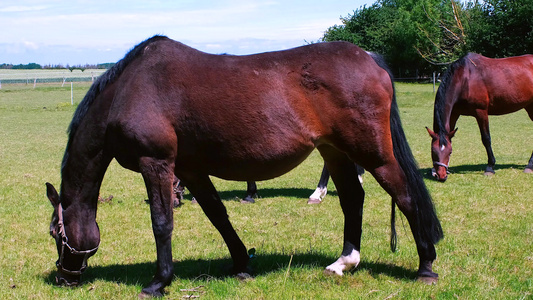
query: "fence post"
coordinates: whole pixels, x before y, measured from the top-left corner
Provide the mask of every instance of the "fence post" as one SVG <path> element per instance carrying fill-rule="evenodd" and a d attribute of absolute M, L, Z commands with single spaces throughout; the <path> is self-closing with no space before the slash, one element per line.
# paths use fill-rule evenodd
<path fill-rule="evenodd" d="M 435 93 L 436 82 L 436 78 L 435 73 L 436 73 L 434 70 L 433 75 L 433 93 Z"/>
<path fill-rule="evenodd" d="M 73 83 L 71 80 L 71 105 L 73 105 Z"/>

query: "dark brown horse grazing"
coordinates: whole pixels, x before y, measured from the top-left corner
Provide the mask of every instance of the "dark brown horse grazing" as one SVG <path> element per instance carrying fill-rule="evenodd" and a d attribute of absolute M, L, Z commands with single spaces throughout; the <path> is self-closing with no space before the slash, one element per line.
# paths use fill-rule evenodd
<path fill-rule="evenodd" d="M 472 116 L 476 118 L 481 134 L 482 142 L 486 149 L 488 160 L 485 175 L 494 174 L 495 158 L 491 146 L 488 116 L 508 114 L 524 108 L 533 121 L 533 55 L 528 55 L 498 59 L 491 59 L 478 54 L 470 53 L 452 64 L 444 76 L 435 98 L 433 130 L 426 128 L 432 138 L 431 149 L 434 167 L 433 174 L 439 181 L 446 181 L 450 157 L 452 150 L 451 140 L 456 132 L 455 125 L 460 115 Z M 524 172 L 533 172 L 533 153 Z"/>
<path fill-rule="evenodd" d="M 59 195 L 51 184 L 47 184 L 47 195 L 54 207 L 50 232 L 55 239 L 59 256 L 56 277 L 59 283 L 76 284 L 87 264 L 87 259 L 96 252 L 100 243 L 100 235 L 96 221 L 97 199 L 104 174 L 113 157 L 124 167 L 142 174 L 148 192 L 153 230 L 157 249 L 157 268 L 154 278 L 143 290 L 143 294 L 160 295 L 173 278 L 171 239 L 173 227 L 172 191 L 174 175 L 182 179 L 207 216 L 226 242 L 233 261 L 233 273 L 246 276 L 249 257 L 246 248 L 229 222 L 226 210 L 208 175 L 236 181 L 266 180 L 287 172 L 299 164 L 317 147 L 324 159 L 336 186 L 345 220 L 343 249 L 339 259 L 326 268 L 326 272 L 340 275 L 359 264 L 364 191 L 358 180 L 354 161 L 368 170 L 391 196 L 393 201 L 406 216 L 412 231 L 420 260 L 419 279 L 435 282 L 437 274 L 432 271 L 432 263 L 436 257 L 435 244 L 443 235 L 431 198 L 420 175 L 402 129 L 390 74 L 368 54 L 353 44 L 341 42 L 315 44 L 284 51 L 245 56 L 213 55 L 203 53 L 162 36 L 155 36 L 138 45 L 94 83 L 77 109 L 69 128 L 69 137 L 61 168 L 62 182 Z"/>

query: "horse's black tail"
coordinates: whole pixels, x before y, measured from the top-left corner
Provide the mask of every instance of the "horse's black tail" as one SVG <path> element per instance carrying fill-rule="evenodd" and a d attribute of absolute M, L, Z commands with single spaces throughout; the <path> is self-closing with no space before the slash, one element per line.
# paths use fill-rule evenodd
<path fill-rule="evenodd" d="M 422 242 L 428 241 L 435 244 L 443 237 L 443 233 L 442 228 L 437 216 L 432 199 L 420 173 L 416 162 L 409 146 L 404 132 L 401 123 L 398 106 L 396 100 L 396 95 L 394 90 L 391 107 L 390 118 L 391 134 L 393 142 L 394 154 L 398 162 L 406 177 L 411 199 L 415 205 L 418 223 L 417 229 Z M 395 205 L 393 201 L 391 215 L 391 249 L 394 253 L 396 246 L 395 215 Z M 379 66 L 388 72 L 394 89 L 393 76 L 385 62 L 381 56 L 371 53 L 371 56 Z"/>

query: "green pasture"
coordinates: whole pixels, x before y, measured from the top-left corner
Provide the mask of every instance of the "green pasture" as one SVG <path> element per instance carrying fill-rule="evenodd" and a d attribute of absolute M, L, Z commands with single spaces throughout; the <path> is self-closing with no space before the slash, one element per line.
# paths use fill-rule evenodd
<path fill-rule="evenodd" d="M 173 233 L 174 281 L 167 289 L 167 299 L 197 298 L 204 299 L 533 299 L 533 175 L 522 173 L 532 150 L 533 124 L 524 111 L 490 119 L 493 146 L 497 161 L 496 175 L 488 178 L 482 175 L 487 159 L 474 118 L 463 117 L 459 120 L 450 169 L 452 173 L 446 183 L 438 183 L 427 176 L 431 167 L 430 140 L 424 126 L 431 126 L 434 96 L 431 84 L 397 84 L 399 106 L 405 131 L 435 203 L 446 236 L 436 247 L 438 255 L 433 268 L 441 277 L 436 285 L 430 286 L 415 282 L 418 260 L 414 242 L 405 218 L 397 211 L 398 251 L 391 254 L 389 247 L 390 198 L 367 173 L 363 176 L 366 194 L 360 267 L 342 277 L 323 275 L 324 268 L 339 257 L 342 247 L 343 220 L 334 186 L 330 181 L 328 196 L 321 205 L 306 205 L 307 198 L 315 188 L 322 168 L 322 160 L 316 151 L 300 166 L 284 176 L 258 183 L 260 197 L 255 204 L 241 204 L 238 197 L 243 196 L 247 184 L 213 179 L 227 208 L 230 219 L 247 247 L 256 249 L 256 257 L 250 261 L 255 273 L 255 279 L 242 282 L 228 276 L 226 271 L 231 262 L 227 248 L 220 236 L 188 194 L 183 206 L 175 210 L 175 228 Z M 101 246 L 96 255 L 89 259 L 89 267 L 83 276 L 84 284 L 73 289 L 54 286 L 56 248 L 48 232 L 52 208 L 45 194 L 45 181 L 60 187 L 60 165 L 66 141 L 66 130 L 75 108 L 70 105 L 70 86 L 12 86 L 3 84 L 0 92 L 0 299 L 134 299 L 154 273 L 156 255 L 145 188 L 140 175 L 123 169 L 114 161 L 109 168 L 100 194 L 105 198 L 113 194 L 112 201 L 99 203 L 97 220 L 101 231 Z M 85 84 L 74 84 L 74 100 L 79 103 L 89 86 Z"/>

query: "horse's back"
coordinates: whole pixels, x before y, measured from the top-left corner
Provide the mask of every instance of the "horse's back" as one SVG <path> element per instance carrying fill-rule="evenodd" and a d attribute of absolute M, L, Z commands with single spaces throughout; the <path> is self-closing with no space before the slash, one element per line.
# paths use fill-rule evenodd
<path fill-rule="evenodd" d="M 130 65 L 117 84 L 119 92 L 115 97 L 110 120 L 119 133 L 129 135 L 126 140 L 143 140 L 145 145 L 163 142 L 159 151 L 175 151 L 176 163 L 183 169 L 193 169 L 227 179 L 265 179 L 281 175 L 299 164 L 320 143 L 332 143 L 332 135 L 352 129 L 348 134 L 353 141 L 337 146 L 349 147 L 354 143 L 353 137 L 374 129 L 376 122 L 388 124 L 392 86 L 388 73 L 377 66 L 371 57 L 355 45 L 348 43 L 320 43 L 283 51 L 241 56 L 206 54 L 175 41 L 162 39 L 147 45 L 141 57 Z M 263 170 L 256 178 L 257 170 Z"/>
<path fill-rule="evenodd" d="M 504 58 L 489 58 L 478 54 L 470 53 L 464 59 L 464 69 L 462 83 L 464 87 L 461 98 L 479 103 L 474 107 L 487 109 L 490 115 L 495 115 L 508 114 L 529 106 L 533 104 L 533 55 L 527 55 Z"/>

